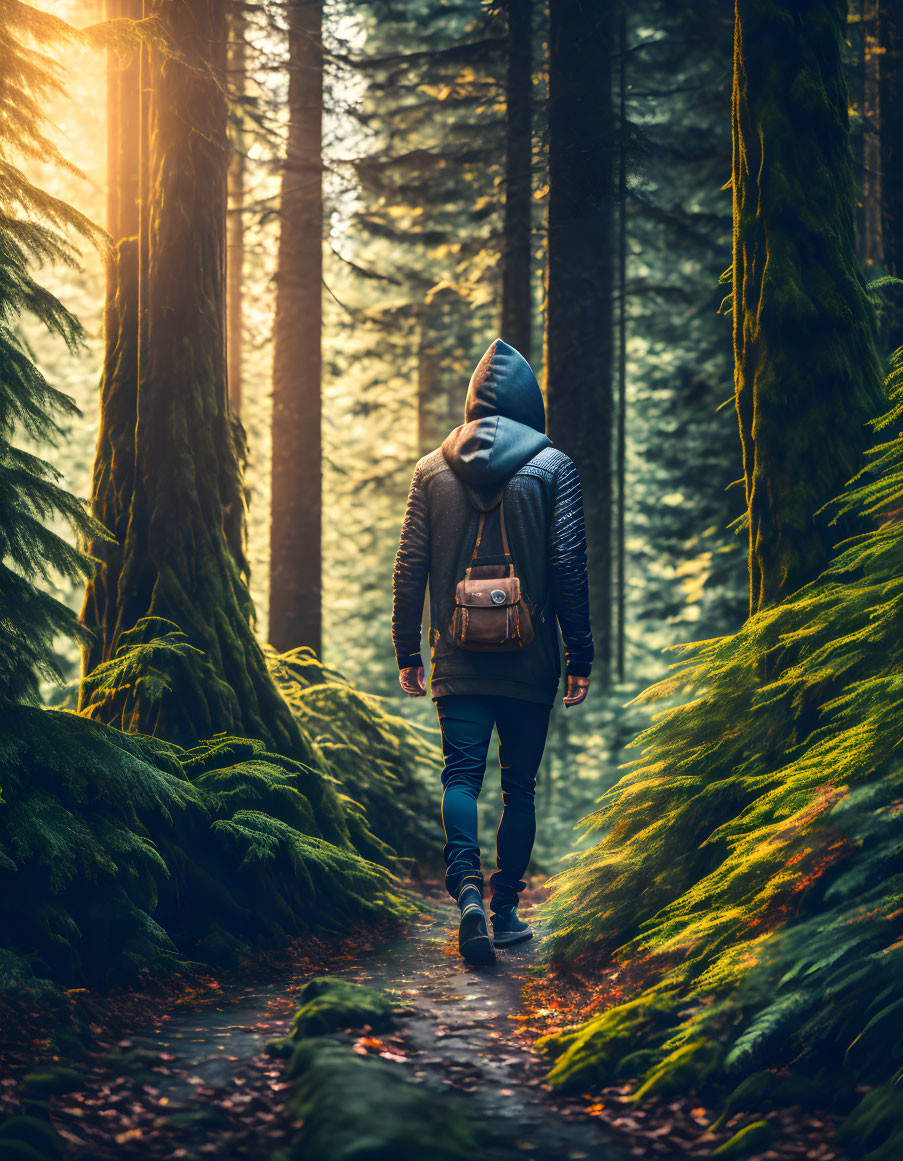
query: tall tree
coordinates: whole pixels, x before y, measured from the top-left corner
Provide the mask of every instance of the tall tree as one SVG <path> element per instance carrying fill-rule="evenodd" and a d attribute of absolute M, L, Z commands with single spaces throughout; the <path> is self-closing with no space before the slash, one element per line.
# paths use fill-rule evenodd
<path fill-rule="evenodd" d="M 862 219 L 860 245 L 861 260 L 867 273 L 873 276 L 881 272 L 884 264 L 882 219 L 883 185 L 881 158 L 881 135 L 884 118 L 881 101 L 882 46 L 880 42 L 880 0 L 861 0 L 863 93 L 862 106 L 863 135 L 862 148 L 862 182 L 861 191 Z"/>
<path fill-rule="evenodd" d="M 228 192 L 227 241 L 227 348 L 230 409 L 236 417 L 241 416 L 243 377 L 243 290 L 245 177 L 247 144 L 244 124 L 246 113 L 244 106 L 247 83 L 246 21 L 245 0 L 231 0 L 229 16 L 228 72 L 231 101 L 231 147 L 227 182 Z"/>
<path fill-rule="evenodd" d="M 235 551 L 244 512 L 237 443 L 228 407 L 225 354 L 226 105 L 224 87 L 227 0 L 160 0 L 152 7 L 169 47 L 145 49 L 140 86 L 140 216 L 137 245 L 128 246 L 138 266 L 115 284 L 118 308 L 108 315 L 108 346 L 128 354 L 129 369 L 137 346 L 137 378 L 118 374 L 119 363 L 108 357 L 101 385 L 102 422 L 94 478 L 94 509 L 121 541 L 88 589 L 83 618 L 94 636 L 85 667 L 116 657 L 126 632 L 130 643 L 156 632 L 149 616 L 176 622 L 196 651 L 174 655 L 154 706 L 133 718 L 133 726 L 186 744 L 222 730 L 261 738 L 272 747 L 295 754 L 309 749 L 271 678 L 250 626 L 251 604 Z M 130 691 L 122 688 L 94 699 L 90 712 L 100 720 L 117 721 Z M 122 99 L 139 100 L 137 89 L 128 89 Z"/>
<path fill-rule="evenodd" d="M 531 227 L 532 183 L 532 0 L 505 0 L 506 26 L 506 140 L 505 201 L 502 248 L 502 282 L 501 337 L 530 361 L 532 321 L 532 234 Z"/>
<path fill-rule="evenodd" d="M 107 53 L 107 227 L 115 247 L 107 262 L 104 313 L 104 351 L 101 378 L 101 413 L 92 483 L 92 507 L 94 515 L 113 537 L 112 541 L 96 540 L 90 548 L 103 565 L 87 585 L 81 620 L 93 634 L 85 647 L 83 660 L 86 673 L 110 655 L 102 626 L 114 626 L 117 619 L 118 583 L 122 568 L 134 485 L 135 427 L 138 385 L 138 249 L 141 167 L 139 161 L 142 136 L 141 58 L 148 48 L 136 45 L 125 56 L 117 49 Z M 136 20 L 142 17 L 142 0 L 107 0 L 106 16 Z"/>
<path fill-rule="evenodd" d="M 858 469 L 868 437 L 867 421 L 878 414 L 882 403 L 873 321 L 857 262 L 855 244 L 856 195 L 849 147 L 847 97 L 840 52 L 847 7 L 843 0 L 736 0 L 733 103 L 733 321 L 736 407 L 741 438 L 749 524 L 750 611 L 775 602 L 817 576 L 840 534 L 819 511 Z"/>
<path fill-rule="evenodd" d="M 322 0 L 291 0 L 287 9 L 289 52 L 289 122 L 281 195 L 281 218 L 274 331 L 273 413 L 271 516 L 270 613 L 269 639 L 280 651 L 304 644 L 322 653 L 321 588 L 322 451 L 321 446 L 322 206 L 322 135 L 323 85 Z"/>
<path fill-rule="evenodd" d="M 627 360 L 627 121 L 626 110 L 627 14 L 623 6 L 616 16 L 618 39 L 618 266 L 617 369 L 617 428 L 616 445 L 617 513 L 616 543 L 617 549 L 617 628 L 616 669 L 618 680 L 623 682 L 625 677 L 626 634 L 626 428 L 627 395 L 626 390 Z"/>
<path fill-rule="evenodd" d="M 900 119 L 903 114 L 903 5 L 900 0 L 878 0 L 878 35 L 881 51 L 879 58 L 881 123 L 880 127 L 882 187 L 882 229 L 885 262 L 890 272 L 898 277 L 903 277 L 903 140 L 899 131 Z"/>
<path fill-rule="evenodd" d="M 550 0 L 548 136 L 549 183 L 545 366 L 549 435 L 574 460 L 581 478 L 586 516 L 591 615 L 599 679 L 604 685 L 609 679 L 612 647 L 612 586 L 611 579 L 612 489 L 614 209 L 615 134 L 612 101 L 612 64 L 613 5 L 606 0 L 593 5 L 577 0 Z"/>

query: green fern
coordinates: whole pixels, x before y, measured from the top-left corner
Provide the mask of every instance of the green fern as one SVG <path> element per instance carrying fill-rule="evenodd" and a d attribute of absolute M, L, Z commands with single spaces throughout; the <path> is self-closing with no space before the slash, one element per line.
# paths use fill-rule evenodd
<path fill-rule="evenodd" d="M 796 1101 L 805 1080 L 809 1100 L 849 1099 L 856 1085 L 885 1083 L 901 1049 L 898 1006 L 903 1000 L 903 850 L 898 837 L 903 798 L 903 507 L 903 435 L 876 445 L 863 469 L 828 514 L 856 517 L 865 530 L 841 544 L 825 573 L 785 601 L 754 615 L 735 636 L 684 647 L 672 675 L 642 697 L 667 703 L 636 742 L 642 753 L 587 824 L 600 840 L 555 880 L 549 910 L 551 951 L 563 965 L 579 954 L 583 971 L 610 955 L 660 957 L 658 978 L 638 996 L 545 1043 L 557 1056 L 552 1079 L 580 1085 L 602 1059 L 607 1077 L 623 1075 L 643 1056 L 644 1091 L 665 1091 L 686 1060 L 680 1048 L 694 1042 L 718 1047 L 716 1063 L 702 1054 L 696 1076 L 735 1084 L 764 1070 L 782 1070 L 772 1085 Z M 612 1038 L 620 1013 L 653 1006 L 663 1006 L 669 1035 L 650 1025 L 637 1028 L 632 1049 Z M 903 415 L 903 350 L 894 353 L 887 385 L 889 407 L 874 428 L 899 432 Z"/>

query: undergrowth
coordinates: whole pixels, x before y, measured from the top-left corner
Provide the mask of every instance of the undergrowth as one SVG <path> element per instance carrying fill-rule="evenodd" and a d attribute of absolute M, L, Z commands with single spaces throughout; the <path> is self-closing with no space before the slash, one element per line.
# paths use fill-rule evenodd
<path fill-rule="evenodd" d="M 847 1147 L 885 1160 L 899 1155 L 901 1098 L 903 987 L 903 754 L 903 437 L 903 356 L 897 351 L 888 382 L 890 408 L 875 426 L 890 436 L 871 451 L 865 468 L 831 509 L 833 517 L 858 516 L 865 531 L 841 544 L 823 575 L 779 604 L 756 613 L 734 636 L 686 646 L 673 674 L 642 695 L 644 701 L 684 694 L 683 703 L 659 714 L 635 742 L 643 751 L 587 825 L 602 837 L 556 879 L 548 908 L 551 952 L 562 967 L 575 962 L 585 971 L 612 955 L 623 962 L 651 954 L 661 957 L 658 978 L 637 996 L 541 1042 L 556 1058 L 550 1074 L 554 1083 L 578 1085 L 641 1073 L 640 1097 L 710 1082 L 725 1090 L 774 1095 L 853 1108 L 866 1088 L 873 1088 L 847 1123 Z"/>

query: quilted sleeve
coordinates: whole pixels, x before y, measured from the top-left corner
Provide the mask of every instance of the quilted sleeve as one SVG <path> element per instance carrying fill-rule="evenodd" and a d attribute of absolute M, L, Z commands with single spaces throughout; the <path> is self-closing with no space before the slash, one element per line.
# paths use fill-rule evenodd
<path fill-rule="evenodd" d="M 589 676 L 594 654 L 590 623 L 585 528 L 581 488 L 576 466 L 566 458 L 556 473 L 549 550 L 552 601 L 565 646 L 566 674 Z"/>
<path fill-rule="evenodd" d="M 426 495 L 421 481 L 419 468 L 414 471 L 394 564 L 392 632 L 395 651 L 399 669 L 421 666 L 420 646 L 425 590 L 429 571 L 430 555 L 429 515 Z"/>

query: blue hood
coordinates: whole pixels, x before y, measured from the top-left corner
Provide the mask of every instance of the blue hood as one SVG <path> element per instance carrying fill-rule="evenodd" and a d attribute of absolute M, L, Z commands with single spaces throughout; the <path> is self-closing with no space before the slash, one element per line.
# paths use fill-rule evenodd
<path fill-rule="evenodd" d="M 450 467 L 467 487 L 473 501 L 478 508 L 489 508 L 496 502 L 509 478 L 543 448 L 552 444 L 545 432 L 545 412 L 541 392 L 535 376 L 527 361 L 511 346 L 498 339 L 485 352 L 471 378 L 465 404 L 465 423 L 452 431 L 442 445 L 441 450 Z"/>

